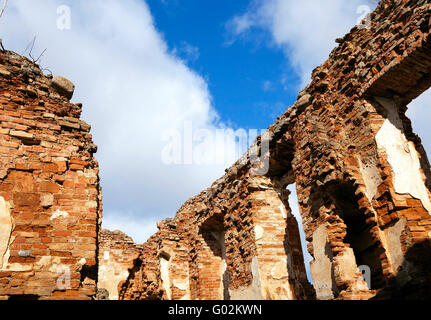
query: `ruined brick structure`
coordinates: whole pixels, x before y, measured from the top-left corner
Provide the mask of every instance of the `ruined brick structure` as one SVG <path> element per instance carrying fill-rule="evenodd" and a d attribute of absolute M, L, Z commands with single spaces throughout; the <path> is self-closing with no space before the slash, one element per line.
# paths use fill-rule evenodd
<path fill-rule="evenodd" d="M 355 27 L 344 37 L 337 40 L 338 45 L 325 63 L 313 71 L 311 83 L 299 94 L 298 99 L 255 144 L 251 149 L 206 190 L 186 202 L 172 219 L 163 220 L 158 225 L 159 231 L 144 244 L 139 246 L 121 232 L 100 232 L 101 216 L 101 196 L 95 150 L 89 125 L 80 120 L 81 105 L 70 102 L 75 87 L 65 78 L 44 76 L 41 69 L 27 59 L 11 52 L 0 51 L 0 260 L 0 299 L 89 299 L 93 298 L 146 299 L 356 299 L 431 298 L 431 176 L 430 165 L 420 140 L 412 131 L 411 123 L 405 115 L 408 104 L 431 86 L 431 4 L 424 0 L 383 0 L 372 14 L 370 26 Z M 286 187 L 295 183 L 309 252 L 313 258 L 311 264 L 312 286 L 307 279 L 297 222 L 289 209 L 289 192 Z"/>
<path fill-rule="evenodd" d="M 262 136 L 253 148 L 208 189 L 185 203 L 174 218 L 159 222 L 159 231 L 146 243 L 129 276 L 120 289 L 120 299 L 314 299 L 430 298 L 431 267 L 431 175 L 429 162 L 418 136 L 413 133 L 410 121 L 405 115 L 408 104 L 431 85 L 431 4 L 424 0 L 383 0 L 371 15 L 371 26 L 355 27 L 344 37 L 337 40 L 338 45 L 325 63 L 313 71 L 311 83 L 299 94 L 298 99 L 268 130 L 268 137 Z M 306 277 L 297 224 L 289 209 L 287 185 L 296 183 L 299 204 L 309 252 L 313 257 L 311 268 L 314 291 Z M 266 160 L 270 163 L 268 172 L 258 175 Z M 369 271 L 371 282 L 367 283 L 360 270 Z M 262 160 L 257 161 L 252 157 L 256 148 Z M 269 141 L 269 150 L 264 149 L 267 137 Z"/>
<path fill-rule="evenodd" d="M 69 102 L 75 88 L 71 82 L 61 77 L 46 77 L 38 66 L 27 59 L 11 52 L 0 51 L 0 259 L 0 299 L 89 299 L 95 295 L 97 278 L 97 252 L 101 219 L 101 199 L 97 161 L 92 157 L 97 148 L 92 142 L 89 125 L 80 120 L 81 105 Z"/>
<path fill-rule="evenodd" d="M 133 264 L 141 251 L 142 246 L 135 244 L 132 239 L 122 232 L 117 230 L 115 231 L 111 231 L 103 229 L 101 233 L 101 239 L 99 247 L 98 293 L 99 299 L 112 300 L 118 300 L 119 284 L 126 280 L 129 275 L 129 269 L 133 268 Z"/>
<path fill-rule="evenodd" d="M 142 245 L 142 249 L 137 258 L 133 262 L 132 268 L 129 269 L 129 275 L 126 280 L 122 282 L 118 285 L 119 295 L 119 299 L 136 300 L 161 300 L 164 295 L 164 291 L 160 285 L 161 278 L 160 265 L 158 257 L 158 238 L 156 235 L 151 237 L 146 243 Z"/>
<path fill-rule="evenodd" d="M 149 286 L 148 281 L 155 278 L 151 284 L 151 291 L 163 290 L 163 299 L 303 299 L 314 295 L 306 276 L 297 223 L 291 213 L 287 201 L 288 191 L 281 188 L 275 180 L 250 174 L 250 164 L 239 167 L 232 167 L 226 176 L 214 183 L 212 187 L 186 202 L 178 212 L 175 219 L 167 219 L 158 224 L 159 232 L 146 243 L 150 250 L 144 250 L 137 261 L 140 266 L 123 286 L 120 297 L 124 299 L 139 298 L 143 288 Z M 141 282 L 143 277 L 147 283 L 144 287 Z M 157 294 L 151 298 L 159 298 Z"/>

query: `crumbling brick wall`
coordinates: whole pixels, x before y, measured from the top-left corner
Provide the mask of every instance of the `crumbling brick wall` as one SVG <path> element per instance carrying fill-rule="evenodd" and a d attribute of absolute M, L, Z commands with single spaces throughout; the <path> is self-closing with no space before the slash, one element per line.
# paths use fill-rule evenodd
<path fill-rule="evenodd" d="M 135 264 L 135 270 L 121 288 L 120 299 L 147 298 L 145 292 L 138 296 L 132 294 L 151 286 L 152 290 L 156 288 L 162 292 L 162 299 L 300 299 L 313 298 L 314 292 L 307 279 L 302 254 L 297 223 L 292 215 L 286 199 L 288 191 L 281 188 L 279 183 L 263 176 L 257 176 L 251 173 L 251 162 L 239 162 L 229 170 L 225 176 L 217 181 L 209 188 L 197 196 L 187 201 L 179 210 L 175 218 L 161 221 L 158 225 L 159 231 L 147 243 L 152 245 L 152 251 L 144 250 Z"/>
<path fill-rule="evenodd" d="M 101 218 L 101 196 L 98 173 L 98 164 L 93 156 L 97 148 L 92 142 L 89 125 L 80 119 L 82 105 L 69 102 L 75 86 L 69 81 L 60 77 L 46 77 L 38 66 L 27 59 L 14 53 L 0 51 L 0 261 L 0 299 L 89 299 L 95 294 L 97 278 L 97 251 Z"/>
<path fill-rule="evenodd" d="M 158 233 L 149 238 L 147 242 L 142 245 L 142 250 L 139 255 L 138 258 L 133 261 L 133 265 L 131 269 L 129 269 L 129 275 L 125 281 L 121 282 L 118 287 L 119 289 L 119 299 L 126 300 L 161 300 L 166 293 L 160 287 L 160 271 L 158 257 Z"/>
<path fill-rule="evenodd" d="M 133 268 L 133 263 L 135 259 L 137 259 L 142 247 L 134 243 L 132 238 L 120 231 L 111 231 L 103 229 L 101 233 L 101 239 L 99 247 L 99 258 L 98 281 L 98 292 L 106 290 L 105 299 L 114 300 L 118 300 L 118 287 L 120 283 L 126 280 L 129 274 L 129 269 Z"/>
<path fill-rule="evenodd" d="M 431 59 L 429 30 L 430 26 L 431 6 L 427 1 L 382 1 L 371 17 L 371 28 L 355 28 L 342 39 L 338 39 L 339 45 L 331 54 L 327 61 L 313 72 L 313 81 L 300 95 L 299 99 L 277 124 L 285 126 L 286 133 L 284 139 L 289 140 L 295 145 L 295 156 L 292 162 L 297 185 L 299 202 L 310 253 L 315 256 L 322 247 L 329 246 L 329 256 L 319 255 L 312 263 L 312 274 L 318 298 L 368 298 L 406 286 L 417 277 L 429 284 L 429 275 L 423 269 L 425 265 L 409 260 L 408 251 L 417 246 L 424 246 L 423 256 L 429 254 L 426 248 L 430 238 L 430 166 L 419 138 L 414 134 L 405 113 L 409 102 L 430 86 Z M 361 265 L 369 267 L 371 272 L 371 291 L 367 288 L 356 268 Z"/>
<path fill-rule="evenodd" d="M 405 115 L 408 104 L 431 85 L 431 4 L 424 0 L 383 0 L 371 15 L 369 26 L 356 26 L 345 36 L 337 40 L 338 46 L 332 51 L 328 60 L 313 71 L 311 83 L 299 94 L 298 99 L 268 130 L 267 136 L 259 137 L 254 147 L 207 190 L 186 202 L 174 219 L 159 226 L 159 231 L 151 240 L 154 251 L 141 252 L 140 261 L 150 259 L 154 278 L 151 287 L 163 291 L 163 298 L 208 299 L 234 298 L 239 299 L 313 299 L 313 291 L 306 280 L 297 225 L 290 213 L 285 186 L 296 183 L 299 204 L 309 250 L 314 259 L 310 264 L 316 299 L 361 299 L 403 297 L 430 297 L 431 187 L 430 165 L 419 137 L 412 132 L 411 124 Z M 148 282 L 146 264 L 135 265 L 141 278 L 132 273 L 122 288 L 122 292 L 136 291 L 141 282 L 142 274 Z M 178 265 L 189 267 L 179 275 L 181 284 L 173 284 Z M 260 175 L 255 170 L 265 165 L 266 160 L 269 164 L 269 171 Z M 251 156 L 255 146 L 263 160 L 258 162 Z M 145 292 L 138 296 L 120 295 L 120 298 L 146 298 Z M 266 138 L 269 144 L 269 150 L 264 149 Z"/>

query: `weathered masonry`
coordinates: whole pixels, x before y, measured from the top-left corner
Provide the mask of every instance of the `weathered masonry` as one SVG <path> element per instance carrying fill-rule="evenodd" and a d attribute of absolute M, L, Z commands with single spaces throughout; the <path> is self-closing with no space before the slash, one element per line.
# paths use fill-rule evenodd
<path fill-rule="evenodd" d="M 101 233 L 101 239 L 98 252 L 99 256 L 98 285 L 97 300 L 118 300 L 118 286 L 129 277 L 129 269 L 133 267 L 133 262 L 138 256 L 142 248 L 134 243 L 132 239 L 122 232 L 117 230 L 115 231 L 111 231 L 103 229 Z"/>
<path fill-rule="evenodd" d="M 408 104 L 431 86 L 431 4 L 424 0 L 383 0 L 371 15 L 371 26 L 355 27 L 340 40 L 327 61 L 313 71 L 311 83 L 299 94 L 298 99 L 268 130 L 268 137 L 262 136 L 253 148 L 208 189 L 185 203 L 174 218 L 159 222 L 159 231 L 145 244 L 126 281 L 120 285 L 120 299 L 313 299 L 430 298 L 431 266 L 431 178 L 430 165 L 419 137 L 413 133 L 410 121 L 405 115 Z M 309 250 L 314 259 L 311 263 L 313 287 L 307 282 L 297 224 L 289 209 L 287 185 L 296 183 L 299 204 Z M 259 170 L 269 163 L 267 172 Z M 256 148 L 260 161 L 253 157 Z"/>
<path fill-rule="evenodd" d="M 11 52 L 0 52 L 0 299 L 89 299 L 95 295 L 96 289 L 98 262 L 97 255 L 101 217 L 101 195 L 99 186 L 98 165 L 93 157 L 96 147 L 92 142 L 89 125 L 80 120 L 81 105 L 69 102 L 74 90 L 73 84 L 62 77 L 45 77 L 40 68 L 25 58 Z"/>
<path fill-rule="evenodd" d="M 327 61 L 313 71 L 311 83 L 299 94 L 298 99 L 268 130 L 249 151 L 208 188 L 185 203 L 173 219 L 162 220 L 158 225 L 159 231 L 143 245 L 136 245 L 122 232 L 100 231 L 102 205 L 97 162 L 93 156 L 97 148 L 92 142 L 89 125 L 80 120 L 81 105 L 70 103 L 74 90 L 73 84 L 65 78 L 44 76 L 40 68 L 25 58 L 11 52 L 0 51 L 0 299 L 296 299 L 358 299 L 431 298 L 431 176 L 430 165 L 419 137 L 413 133 L 410 121 L 405 114 L 408 104 L 431 86 L 431 4 L 424 0 L 383 0 L 371 15 L 370 25 L 354 27 L 345 37 L 341 38 Z M 307 281 L 298 225 L 289 208 L 289 192 L 286 187 L 295 183 L 309 253 L 314 257 L 310 267 L 313 283 Z"/>
<path fill-rule="evenodd" d="M 290 211 L 287 202 L 288 191 L 284 190 L 269 178 L 252 176 L 246 168 L 237 173 L 232 170 L 229 175 L 218 181 L 209 189 L 189 201 L 179 210 L 176 219 L 168 219 L 160 222 L 158 226 L 160 231 L 145 244 L 145 248 L 135 263 L 135 268 L 127 281 L 123 285 L 119 296 L 125 299 L 142 298 L 185 299 L 296 299 L 312 297 L 313 293 L 311 286 L 307 281 L 297 224 Z M 151 295 L 141 291 L 147 287 L 151 289 Z"/>

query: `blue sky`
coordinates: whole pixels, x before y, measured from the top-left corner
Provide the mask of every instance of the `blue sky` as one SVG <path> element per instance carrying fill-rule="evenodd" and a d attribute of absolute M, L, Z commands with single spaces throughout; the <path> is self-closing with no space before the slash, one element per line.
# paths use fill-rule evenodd
<path fill-rule="evenodd" d="M 233 38 L 226 24 L 233 17 L 237 14 L 246 11 L 251 3 L 247 0 L 229 1 L 201 1 L 197 0 L 171 1 L 149 0 L 148 4 L 155 19 L 156 28 L 161 31 L 170 48 L 176 49 L 178 55 L 185 60 L 189 66 L 197 71 L 207 80 L 210 91 L 213 97 L 213 102 L 222 119 L 236 127 L 247 128 L 266 128 L 296 100 L 299 78 L 293 73 L 289 72 L 289 66 L 282 51 L 274 48 L 268 48 L 266 39 L 271 35 L 266 32 L 259 32 L 258 36 L 251 41 L 236 41 L 232 43 Z M 199 54 L 196 59 L 189 59 L 187 46 L 195 47 Z M 292 80 L 288 85 L 290 90 L 286 90 L 282 80 L 282 75 L 288 75 Z"/>
<path fill-rule="evenodd" d="M 186 0 L 10 0 L 7 10 L 0 20 L 0 36 L 6 49 L 22 54 L 35 35 L 37 39 L 33 54 L 37 55 L 47 49 L 40 63 L 57 75 L 65 76 L 76 84 L 76 90 L 72 102 L 83 102 L 82 119 L 91 124 L 93 137 L 99 149 L 96 155 L 100 165 L 100 173 L 103 196 L 103 227 L 122 230 L 132 236 L 136 242 L 143 242 L 157 230 L 156 222 L 164 218 L 174 216 L 177 209 L 189 198 L 197 194 L 225 173 L 224 169 L 234 162 L 231 156 L 221 162 L 168 163 L 164 157 L 167 148 L 181 144 L 180 152 L 186 141 L 184 131 L 186 124 L 192 123 L 195 131 L 212 134 L 222 129 L 265 129 L 294 102 L 298 92 L 308 83 L 312 69 L 325 61 L 332 49 L 336 46 L 335 39 L 347 33 L 374 6 L 367 0 L 220 0 L 216 1 Z M 431 133 L 428 129 L 431 116 L 431 92 L 428 91 L 410 105 L 408 115 L 412 118 L 414 131 L 422 137 L 427 150 L 431 151 Z M 194 150 L 204 154 L 230 155 L 227 146 L 216 141 L 195 139 Z M 59 28 L 58 22 L 64 13 L 57 11 L 65 5 L 70 10 L 70 28 Z M 295 194 L 289 199 L 293 212 L 300 221 Z M 306 254 L 306 263 L 311 258 Z"/>

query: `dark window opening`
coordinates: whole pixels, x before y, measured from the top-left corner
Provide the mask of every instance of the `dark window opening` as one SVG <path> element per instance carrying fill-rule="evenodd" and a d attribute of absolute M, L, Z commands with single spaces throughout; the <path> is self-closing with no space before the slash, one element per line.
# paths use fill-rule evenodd
<path fill-rule="evenodd" d="M 336 205 L 338 213 L 343 220 L 347 227 L 347 233 L 345 237 L 344 242 L 349 244 L 353 250 L 356 260 L 357 266 L 368 266 L 371 271 L 371 280 L 366 282 L 371 284 L 371 289 L 378 289 L 385 286 L 386 279 L 383 274 L 380 256 L 384 251 L 379 245 L 379 241 L 374 238 L 371 231 L 372 225 L 366 221 L 368 217 L 359 208 L 358 203 L 359 199 L 355 194 L 355 190 L 353 186 L 347 183 L 342 183 L 328 190 Z"/>

